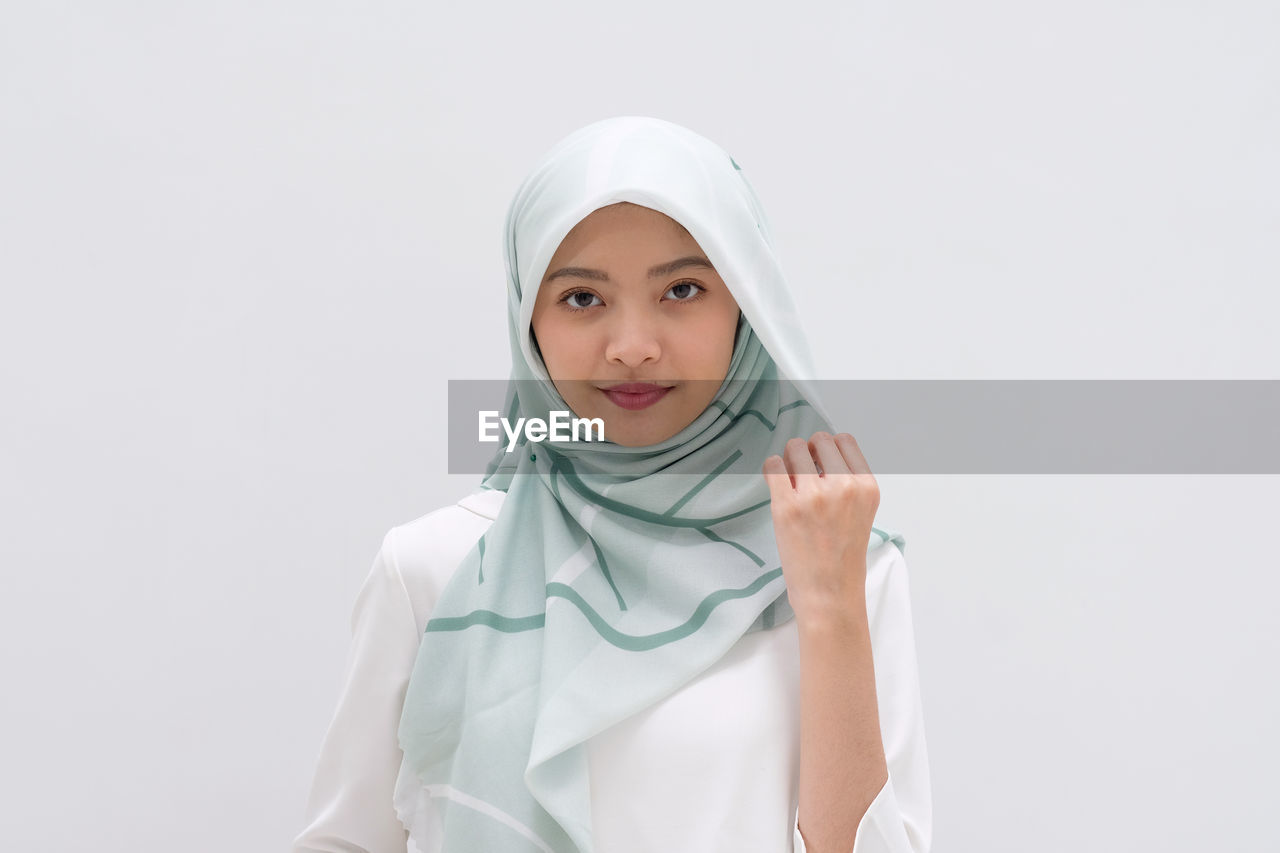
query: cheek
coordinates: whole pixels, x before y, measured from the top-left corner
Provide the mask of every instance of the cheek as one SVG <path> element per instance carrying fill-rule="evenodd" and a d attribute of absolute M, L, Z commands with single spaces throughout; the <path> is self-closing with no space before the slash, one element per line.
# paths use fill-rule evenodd
<path fill-rule="evenodd" d="M 728 320 L 720 316 L 708 317 L 707 322 L 700 324 L 695 334 L 687 336 L 686 341 L 690 355 L 701 365 L 709 369 L 714 368 L 721 376 L 732 358 L 737 324 L 737 312 Z"/>
<path fill-rule="evenodd" d="M 573 326 L 572 322 L 563 322 L 552 314 L 545 317 L 537 324 L 535 331 L 544 363 L 552 377 L 568 377 L 577 373 L 590 360 L 591 341 Z"/>

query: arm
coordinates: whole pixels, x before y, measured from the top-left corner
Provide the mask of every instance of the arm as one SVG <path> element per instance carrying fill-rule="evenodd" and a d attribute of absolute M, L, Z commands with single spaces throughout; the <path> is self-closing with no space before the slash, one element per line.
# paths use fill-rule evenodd
<path fill-rule="evenodd" d="M 390 554 L 392 535 L 388 532 L 354 604 L 351 620 L 352 638 L 343 689 L 323 742 L 306 807 L 306 827 L 292 842 L 291 853 L 405 853 L 408 835 L 393 808 L 393 791 L 402 755 L 396 736 L 407 682 L 418 647 L 416 621 L 405 586 Z"/>
<path fill-rule="evenodd" d="M 855 619 L 815 622 L 801 628 L 802 758 L 802 788 L 793 841 L 796 853 L 818 853 L 820 836 L 825 849 L 861 853 L 928 853 L 931 844 L 932 816 L 930 780 L 905 557 L 895 544 L 888 543 L 872 552 L 878 556 L 868 571 L 863 608 L 853 608 Z M 857 822 L 853 843 L 826 840 L 848 837 L 848 827 Z M 800 827 L 819 827 L 828 835 L 806 829 L 813 844 L 808 847 Z"/>

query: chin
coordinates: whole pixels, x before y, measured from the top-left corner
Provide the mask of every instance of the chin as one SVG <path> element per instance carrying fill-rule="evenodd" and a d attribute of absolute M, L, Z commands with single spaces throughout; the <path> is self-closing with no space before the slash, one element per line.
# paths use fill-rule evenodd
<path fill-rule="evenodd" d="M 606 425 L 606 437 L 616 444 L 630 447 L 647 446 L 657 444 L 675 435 L 678 431 L 664 430 L 645 433 L 632 433 L 617 437 L 609 436 L 607 423 Z"/>

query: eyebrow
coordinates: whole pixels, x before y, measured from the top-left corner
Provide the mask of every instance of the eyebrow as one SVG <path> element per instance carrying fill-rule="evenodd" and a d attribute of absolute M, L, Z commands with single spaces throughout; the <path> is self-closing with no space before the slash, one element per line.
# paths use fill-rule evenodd
<path fill-rule="evenodd" d="M 649 278 L 655 278 L 664 277 L 685 268 L 694 267 L 704 268 L 714 272 L 714 267 L 706 258 L 699 256 L 686 256 L 675 260 L 653 266 L 648 272 Z M 564 267 L 547 276 L 545 281 L 549 282 L 556 278 L 565 277 L 583 278 L 598 281 L 610 281 L 608 274 L 601 270 L 579 267 Z"/>

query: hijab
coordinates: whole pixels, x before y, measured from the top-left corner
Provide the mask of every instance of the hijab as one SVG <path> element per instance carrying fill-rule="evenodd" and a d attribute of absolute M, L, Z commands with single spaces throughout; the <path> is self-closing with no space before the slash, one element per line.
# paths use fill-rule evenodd
<path fill-rule="evenodd" d="M 504 232 L 512 368 L 504 414 L 510 423 L 568 410 L 533 343 L 531 321 L 537 290 L 555 251 L 572 228 L 594 210 L 623 201 L 662 212 L 686 228 L 729 288 L 741 310 L 729 371 L 711 404 L 679 433 L 651 446 L 623 446 L 607 441 L 521 442 L 509 453 L 500 445 L 480 485 L 506 492 L 499 514 L 443 587 L 426 626 L 407 688 L 398 733 L 404 756 L 395 796 L 396 810 L 419 850 L 593 853 L 587 740 L 674 692 L 723 657 L 742 636 L 794 619 L 778 557 L 762 463 L 792 438 L 832 429 L 813 383 L 811 355 L 758 198 L 739 164 L 717 144 L 679 125 L 651 117 L 623 116 L 595 122 L 572 133 L 551 148 L 522 183 L 509 206 Z M 901 536 L 873 529 L 872 547 Z"/>

